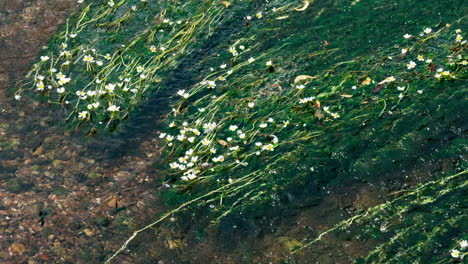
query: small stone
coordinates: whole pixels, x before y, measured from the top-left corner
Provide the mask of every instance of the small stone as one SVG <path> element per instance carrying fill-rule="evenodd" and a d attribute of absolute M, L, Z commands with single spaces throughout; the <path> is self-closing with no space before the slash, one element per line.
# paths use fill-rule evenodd
<path fill-rule="evenodd" d="M 107 202 L 107 205 L 110 207 L 115 207 L 116 203 L 117 205 L 117 199 L 115 198 L 113 198 L 108 201 L 110 202 Z"/>
<path fill-rule="evenodd" d="M 33 153 L 34 156 L 37 156 L 42 154 L 44 149 L 43 146 L 41 146 L 37 148 Z"/>
<path fill-rule="evenodd" d="M 13 243 L 10 247 L 10 251 L 14 253 L 21 254 L 25 252 L 26 251 L 26 247 L 23 244 L 15 242 L 16 243 Z"/>
<path fill-rule="evenodd" d="M 60 167 L 61 166 L 63 161 L 61 160 L 54 160 L 52 163 L 54 167 Z"/>
<path fill-rule="evenodd" d="M 83 232 L 88 236 L 93 236 L 94 234 L 94 232 L 90 229 L 84 229 Z"/>

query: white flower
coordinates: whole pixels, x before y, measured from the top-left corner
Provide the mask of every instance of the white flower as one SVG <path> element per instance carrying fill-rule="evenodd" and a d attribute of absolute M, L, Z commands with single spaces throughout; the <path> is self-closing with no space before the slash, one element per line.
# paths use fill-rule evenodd
<path fill-rule="evenodd" d="M 429 64 L 432 63 L 432 59 L 427 59 L 425 62 Z"/>
<path fill-rule="evenodd" d="M 16 95 L 14 96 L 15 100 L 20 100 L 21 99 L 21 95 Z"/>
<path fill-rule="evenodd" d="M 234 131 L 238 129 L 238 126 L 236 125 L 231 125 L 229 128 L 230 131 Z"/>
<path fill-rule="evenodd" d="M 59 87 L 61 88 L 57 88 L 57 93 L 61 94 L 65 92 L 65 88 L 63 87 Z"/>
<path fill-rule="evenodd" d="M 412 37 L 413 36 L 409 34 L 405 34 L 403 37 L 406 39 L 408 39 Z"/>
<path fill-rule="evenodd" d="M 161 139 L 165 137 L 167 134 L 166 133 L 162 133 L 159 135 L 159 139 L 160 137 Z"/>
<path fill-rule="evenodd" d="M 58 82 L 59 85 L 63 85 L 70 82 L 72 80 L 69 78 L 61 78 Z"/>
<path fill-rule="evenodd" d="M 78 91 L 77 90 L 76 95 L 78 95 L 80 99 L 84 99 L 83 100 L 87 98 L 87 94 L 83 91 Z"/>
<path fill-rule="evenodd" d="M 331 113 L 331 116 L 335 119 L 340 117 L 341 116 L 337 113 Z"/>
<path fill-rule="evenodd" d="M 262 149 L 263 150 L 273 151 L 274 150 L 274 146 L 271 144 L 270 144 L 263 146 Z"/>
<path fill-rule="evenodd" d="M 113 92 L 115 88 L 115 84 L 109 83 L 105 85 L 105 89 L 110 93 L 114 93 Z"/>
<path fill-rule="evenodd" d="M 397 88 L 398 91 L 404 91 L 405 89 L 405 87 L 403 86 L 400 87 L 399 85 Z"/>
<path fill-rule="evenodd" d="M 423 56 L 422 55 L 418 55 L 417 58 L 418 61 L 424 61 L 425 60 Z"/>
<path fill-rule="evenodd" d="M 271 60 L 270 60 L 266 62 L 266 66 L 272 66 L 273 64 Z"/>
<path fill-rule="evenodd" d="M 185 135 L 181 134 L 180 134 L 177 136 L 177 140 L 182 141 L 184 141 L 186 139 Z"/>
<path fill-rule="evenodd" d="M 235 47 L 231 47 L 230 46 L 229 51 L 234 54 L 235 53 L 237 53 L 237 51 Z"/>
<path fill-rule="evenodd" d="M 173 169 L 177 169 L 179 166 L 180 165 L 176 162 L 173 162 L 169 164 L 170 168 Z"/>
<path fill-rule="evenodd" d="M 251 63 L 255 61 L 256 60 L 252 57 L 251 56 L 248 60 L 249 63 Z"/>
<path fill-rule="evenodd" d="M 225 64 L 223 64 L 219 67 L 222 69 L 226 68 L 228 66 Z"/>
<path fill-rule="evenodd" d="M 198 111 L 200 112 L 204 112 L 207 110 L 204 108 L 198 108 Z"/>
<path fill-rule="evenodd" d="M 180 96 L 181 96 L 186 99 L 189 97 L 189 94 L 184 91 L 186 90 L 180 90 L 176 93 Z"/>
<path fill-rule="evenodd" d="M 101 61 L 97 61 L 95 62 L 98 66 L 102 66 L 103 64 L 103 62 Z"/>
<path fill-rule="evenodd" d="M 186 139 L 191 143 L 193 143 L 195 139 L 195 137 L 190 137 Z"/>
<path fill-rule="evenodd" d="M 462 250 L 465 250 L 468 246 L 468 242 L 467 240 L 463 240 L 459 242 L 459 244 Z"/>
<path fill-rule="evenodd" d="M 114 106 L 116 105 L 112 105 L 108 107 L 107 110 L 111 112 L 116 112 L 120 110 L 120 107 Z"/>
<path fill-rule="evenodd" d="M 460 256 L 460 251 L 456 250 L 457 249 L 452 249 L 451 252 L 451 256 L 454 258 L 459 258 Z"/>
<path fill-rule="evenodd" d="M 262 12 L 258 12 L 256 15 L 257 18 L 260 19 L 263 17 Z"/>
<path fill-rule="evenodd" d="M 462 32 L 462 30 L 461 29 L 457 29 L 456 28 L 455 33 L 459 33 L 458 34 Z"/>
<path fill-rule="evenodd" d="M 169 124 L 169 128 L 170 126 L 171 128 L 176 126 L 174 122 L 172 122 Z"/>
<path fill-rule="evenodd" d="M 110 60 L 111 58 L 110 54 L 106 54 L 104 57 L 105 59 Z"/>
<path fill-rule="evenodd" d="M 44 62 L 49 60 L 50 58 L 47 56 L 42 56 L 40 57 L 41 61 L 43 61 Z"/>
<path fill-rule="evenodd" d="M 401 52 L 403 55 L 407 53 L 408 51 L 408 49 L 407 48 L 403 48 L 402 50 L 401 48 Z"/>
<path fill-rule="evenodd" d="M 253 108 L 255 106 L 254 102 L 249 102 L 248 105 L 249 108 Z"/>
<path fill-rule="evenodd" d="M 224 156 L 221 155 L 212 159 L 214 163 L 215 162 L 223 162 L 225 160 Z"/>
<path fill-rule="evenodd" d="M 137 66 L 137 68 L 136 69 L 138 73 L 140 73 L 145 69 L 141 66 Z"/>
<path fill-rule="evenodd" d="M 273 137 L 272 143 L 273 142 L 275 144 L 276 144 L 280 141 L 278 139 L 275 135 L 271 135 L 271 137 Z"/>
<path fill-rule="evenodd" d="M 93 62 L 94 60 L 95 59 L 91 56 L 89 55 L 85 55 L 87 56 L 84 56 L 83 61 L 89 63 Z"/>
<path fill-rule="evenodd" d="M 108 1 L 108 5 L 111 7 L 113 7 L 115 4 L 113 0 L 109 0 L 111 1 Z"/>
<path fill-rule="evenodd" d="M 295 87 L 299 90 L 303 90 L 305 87 L 305 86 L 301 84 L 302 85 L 298 85 Z"/>
<path fill-rule="evenodd" d="M 250 16 L 246 16 L 247 21 L 248 20 L 251 20 L 253 18 Z"/>
<path fill-rule="evenodd" d="M 203 146 L 207 146 L 207 145 L 211 144 L 211 141 L 206 138 L 202 140 L 201 143 Z"/>
<path fill-rule="evenodd" d="M 98 108 L 100 105 L 100 103 L 98 102 L 96 102 L 92 104 L 93 108 Z"/>
<path fill-rule="evenodd" d="M 239 136 L 239 138 L 243 139 L 247 136 L 243 133 L 241 133 L 237 136 Z"/>
<path fill-rule="evenodd" d="M 260 128 L 265 128 L 269 125 L 266 123 L 262 123 L 258 126 L 260 126 Z"/>
<path fill-rule="evenodd" d="M 461 35 L 457 35 L 456 38 L 456 42 L 461 42 L 463 38 Z"/>
<path fill-rule="evenodd" d="M 424 31 L 424 33 L 428 34 L 432 32 L 432 29 L 430 28 L 425 28 Z"/>
<path fill-rule="evenodd" d="M 407 65 L 406 63 L 407 69 L 411 69 L 415 68 L 417 64 L 413 61 L 410 61 Z"/>
<path fill-rule="evenodd" d="M 207 84 L 208 88 L 213 89 L 217 86 L 216 85 L 215 81 L 207 81 Z"/>
<path fill-rule="evenodd" d="M 262 146 L 262 143 L 261 142 L 257 142 L 254 144 L 258 147 Z"/>
<path fill-rule="evenodd" d="M 88 113 L 87 111 L 81 111 L 83 112 L 79 112 L 78 117 L 81 119 L 85 119 L 87 117 Z"/>
<path fill-rule="evenodd" d="M 423 92 L 423 90 L 417 90 L 418 95 L 419 94 L 422 94 Z"/>
<path fill-rule="evenodd" d="M 245 50 L 245 46 L 244 45 L 240 45 L 239 47 L 241 50 Z"/>
<path fill-rule="evenodd" d="M 234 146 L 229 148 L 230 151 L 234 151 L 239 149 L 239 146 Z"/>
<path fill-rule="evenodd" d="M 167 135 L 166 140 L 170 142 L 174 139 L 174 137 L 170 135 Z"/>
<path fill-rule="evenodd" d="M 207 133 L 213 131 L 216 127 L 217 126 L 216 123 L 212 122 L 213 123 L 207 123 L 203 125 L 204 131 Z"/>
<path fill-rule="evenodd" d="M 36 85 L 36 90 L 40 91 L 44 91 L 44 83 L 42 82 L 38 82 Z"/>

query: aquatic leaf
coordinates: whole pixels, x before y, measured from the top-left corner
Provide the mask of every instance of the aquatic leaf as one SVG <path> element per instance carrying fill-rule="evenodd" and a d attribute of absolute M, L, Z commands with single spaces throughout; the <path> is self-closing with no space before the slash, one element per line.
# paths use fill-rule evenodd
<path fill-rule="evenodd" d="M 297 83 L 304 80 L 310 79 L 314 79 L 315 77 L 307 75 L 301 75 L 297 76 L 294 80 L 294 83 Z"/>
<path fill-rule="evenodd" d="M 290 16 L 287 15 L 283 16 L 276 18 L 276 20 L 281 20 L 289 18 L 289 17 Z"/>
<path fill-rule="evenodd" d="M 294 8 L 295 11 L 305 11 L 308 7 L 310 3 L 308 2 L 310 1 L 304 0 L 303 3 L 304 5 L 302 7 L 298 8 Z"/>

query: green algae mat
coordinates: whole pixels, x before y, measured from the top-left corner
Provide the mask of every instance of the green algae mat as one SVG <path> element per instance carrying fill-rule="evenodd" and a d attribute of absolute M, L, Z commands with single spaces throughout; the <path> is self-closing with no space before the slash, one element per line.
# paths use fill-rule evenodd
<path fill-rule="evenodd" d="M 138 234 L 159 224 L 175 214 L 191 214 L 201 219 L 208 219 L 206 225 L 219 226 L 228 218 L 240 214 L 258 216 L 273 206 L 279 210 L 288 210 L 283 204 L 288 193 L 313 185 L 310 196 L 321 195 L 324 186 L 360 182 L 373 183 L 391 180 L 392 173 L 402 174 L 421 160 L 429 164 L 442 159 L 454 159 L 456 164 L 452 170 L 436 173 L 430 181 L 398 192 L 389 202 L 363 212 L 314 239 L 300 243 L 292 251 L 288 263 L 294 263 L 295 256 L 328 234 L 348 230 L 348 239 L 376 240 L 378 245 L 355 263 L 431 263 L 462 262 L 467 251 L 466 200 L 466 174 L 467 54 L 465 5 L 463 1 L 355 0 L 293 1 L 280 0 L 260 1 L 190 1 L 113 0 L 107 1 L 82 2 L 82 9 L 70 17 L 60 31 L 52 37 L 15 96 L 18 101 L 24 96 L 32 97 L 62 116 L 61 124 L 68 129 L 78 128 L 88 134 L 115 135 L 143 116 L 151 116 L 144 122 L 156 122 L 160 117 L 145 111 L 145 106 L 159 102 L 165 124 L 159 135 L 161 148 L 154 166 L 160 168 L 162 175 L 158 175 L 168 189 L 161 195 L 174 210 L 156 217 L 154 222 L 137 230 L 107 261 L 115 261 Z M 170 98 L 169 103 L 154 98 Z M 403 182 L 403 174 L 395 178 Z"/>

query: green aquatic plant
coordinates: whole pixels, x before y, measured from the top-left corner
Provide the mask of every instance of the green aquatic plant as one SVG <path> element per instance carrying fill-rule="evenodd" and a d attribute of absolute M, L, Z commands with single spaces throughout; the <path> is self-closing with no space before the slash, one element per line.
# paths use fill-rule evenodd
<path fill-rule="evenodd" d="M 154 166 L 163 168 L 164 184 L 168 189 L 162 196 L 175 208 L 135 232 L 108 261 L 114 259 L 140 233 L 153 227 L 175 214 L 183 214 L 190 210 L 198 211 L 197 216 L 209 218 L 212 225 L 217 225 L 230 215 L 270 206 L 279 206 L 286 193 L 313 182 L 318 193 L 329 183 L 380 180 L 381 175 L 411 166 L 418 159 L 438 160 L 458 151 L 440 153 L 439 149 L 446 147 L 445 137 L 461 138 L 466 94 L 466 41 L 462 30 L 465 20 L 452 3 L 444 2 L 438 8 L 447 12 L 442 20 L 431 4 L 412 1 L 306 1 L 271 0 L 267 1 L 151 1 L 123 0 L 93 2 L 69 19 L 62 32 L 53 37 L 16 96 L 19 100 L 24 92 L 64 108 L 69 125 L 83 127 L 90 131 L 113 130 L 131 115 L 138 115 L 138 109 L 151 97 L 173 95 L 173 104 L 165 119 L 166 125 L 159 135 L 162 147 Z"/>
<path fill-rule="evenodd" d="M 465 195 L 467 184 L 467 170 L 455 174 L 444 176 L 439 179 L 422 184 L 416 188 L 397 192 L 392 195 L 399 196 L 379 206 L 372 207 L 336 225 L 302 246 L 292 251 L 292 254 L 300 253 L 306 248 L 320 242 L 324 236 L 349 230 L 358 241 L 369 235 L 382 242 L 364 258 L 356 260 L 356 263 L 446 263 L 452 260 L 462 260 L 467 253 L 466 234 L 465 214 L 463 204 L 466 200 Z M 454 240 L 447 239 L 447 236 L 453 236 Z"/>

